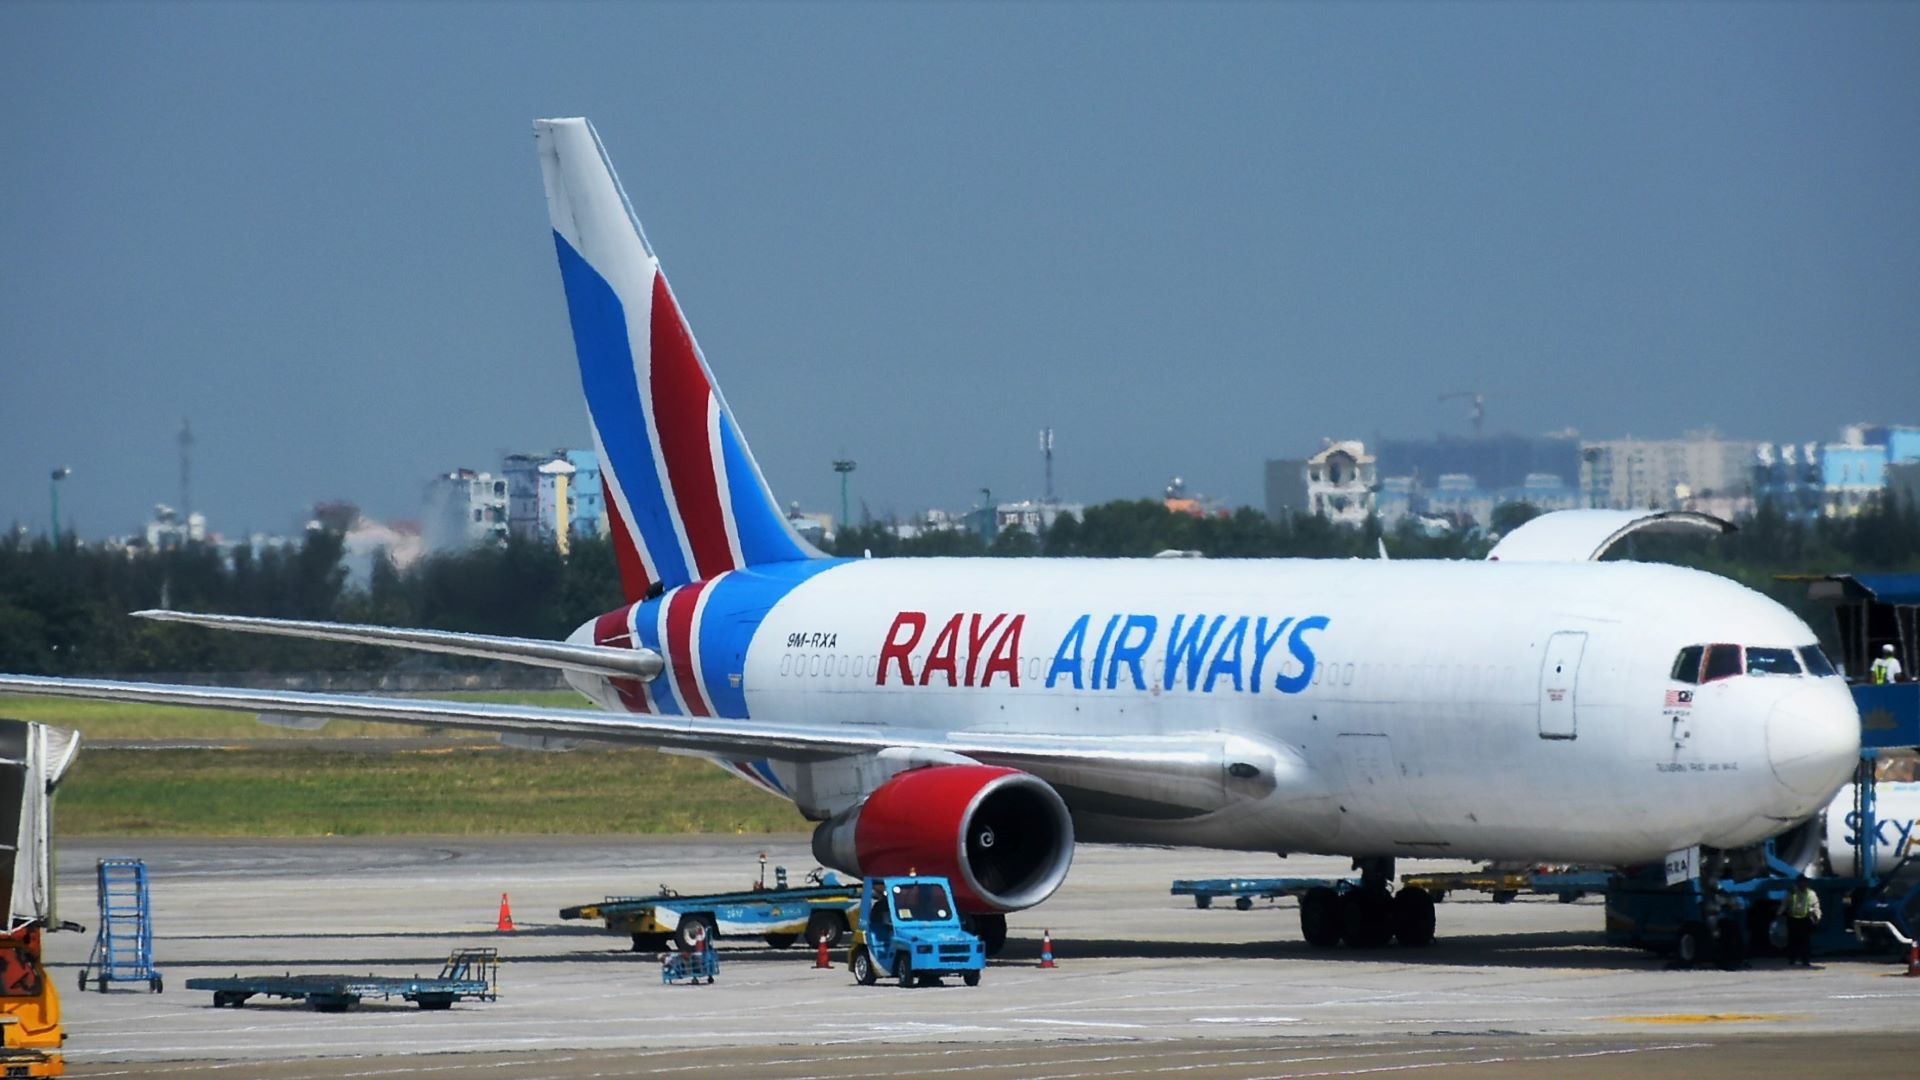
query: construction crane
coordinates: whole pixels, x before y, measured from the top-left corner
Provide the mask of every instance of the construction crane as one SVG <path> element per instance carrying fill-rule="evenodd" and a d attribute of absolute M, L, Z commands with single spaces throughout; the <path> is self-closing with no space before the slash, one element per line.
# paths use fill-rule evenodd
<path fill-rule="evenodd" d="M 1443 402 L 1459 398 L 1470 398 L 1472 403 L 1471 421 L 1476 439 L 1483 435 L 1485 411 L 1483 394 L 1477 391 L 1468 390 L 1441 394 L 1438 401 Z"/>

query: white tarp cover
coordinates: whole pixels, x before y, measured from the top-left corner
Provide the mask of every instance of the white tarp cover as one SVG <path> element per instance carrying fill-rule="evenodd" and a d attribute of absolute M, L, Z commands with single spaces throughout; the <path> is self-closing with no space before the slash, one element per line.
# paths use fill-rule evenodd
<path fill-rule="evenodd" d="M 43 724 L 0 718 L 0 836 L 9 842 L 0 844 L 0 864 L 5 875 L 4 891 L 8 897 L 6 932 L 12 932 L 29 923 L 54 921 L 54 895 L 51 861 L 51 803 L 53 790 L 79 750 L 79 733 Z"/>
<path fill-rule="evenodd" d="M 1736 528 L 1729 522 L 1710 515 L 1689 511 L 1582 509 L 1550 512 L 1529 520 L 1503 537 L 1486 556 L 1491 561 L 1590 561 L 1600 559 L 1613 545 L 1630 534 L 1641 530 L 1729 532 Z"/>

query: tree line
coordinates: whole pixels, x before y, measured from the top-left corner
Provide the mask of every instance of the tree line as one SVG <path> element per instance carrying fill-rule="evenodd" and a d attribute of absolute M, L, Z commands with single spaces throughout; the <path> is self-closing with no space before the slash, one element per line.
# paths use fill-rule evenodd
<path fill-rule="evenodd" d="M 134 610 L 151 608 L 410 626 L 554 639 L 624 600 L 610 543 L 579 539 L 565 558 L 549 545 L 525 542 L 430 555 L 402 572 L 377 556 L 365 583 L 349 583 L 340 533 L 313 529 L 298 546 L 227 554 L 205 544 L 145 553 L 15 536 L 0 541 L 0 671 L 35 674 L 219 671 L 377 671 L 408 664 L 458 665 L 460 661 L 373 648 L 218 632 L 127 617 Z M 1379 558 L 1383 546 L 1391 559 L 1483 558 L 1493 540 L 1477 533 L 1427 535 L 1409 522 L 1383 533 L 1376 522 L 1353 528 L 1303 514 L 1275 520 L 1247 507 L 1225 516 L 1193 517 L 1144 499 L 1089 506 L 1081 518 L 1065 514 L 1038 535 L 1010 528 L 990 538 L 965 530 L 927 532 L 905 538 L 878 521 L 840 530 L 830 553 L 850 557 L 942 556 L 1141 557 L 1175 550 L 1215 558 Z M 1805 585 L 1776 580 L 1778 575 L 1859 571 L 1920 571 L 1920 511 L 1912 501 L 1880 501 L 1853 518 L 1794 522 L 1766 504 L 1735 533 L 1717 538 L 1637 535 L 1610 556 L 1680 563 L 1731 577 L 1789 604 L 1824 636 L 1833 620 L 1805 599 Z M 1523 503 L 1496 509 L 1496 528 L 1511 529 L 1534 512 Z"/>

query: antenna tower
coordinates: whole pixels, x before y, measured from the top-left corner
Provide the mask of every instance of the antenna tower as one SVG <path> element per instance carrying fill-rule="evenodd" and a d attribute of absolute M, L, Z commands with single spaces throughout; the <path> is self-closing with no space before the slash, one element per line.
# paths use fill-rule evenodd
<path fill-rule="evenodd" d="M 841 518 L 841 528 L 851 528 L 848 500 L 848 482 L 850 474 L 856 469 L 857 463 L 850 459 L 839 459 L 832 462 L 833 469 L 840 477 L 842 511 Z"/>
<path fill-rule="evenodd" d="M 1051 427 L 1040 430 L 1039 441 L 1045 464 L 1045 472 L 1044 501 L 1049 504 L 1054 503 L 1053 466 L 1054 433 Z"/>
<path fill-rule="evenodd" d="M 191 448 L 195 444 L 188 419 L 183 417 L 181 427 L 177 439 L 179 449 L 181 521 L 182 525 L 187 531 L 183 536 L 191 534 Z"/>

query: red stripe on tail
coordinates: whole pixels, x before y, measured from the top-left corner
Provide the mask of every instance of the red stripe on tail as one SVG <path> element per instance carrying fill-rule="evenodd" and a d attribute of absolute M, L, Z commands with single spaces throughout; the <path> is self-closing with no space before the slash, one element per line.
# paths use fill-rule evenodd
<path fill-rule="evenodd" d="M 735 569 L 715 471 L 715 450 L 709 437 L 708 418 L 712 389 L 696 353 L 693 339 L 673 299 L 663 275 L 655 273 L 651 322 L 651 389 L 655 426 L 675 505 L 693 553 L 699 580 Z"/>
<path fill-rule="evenodd" d="M 601 646 L 632 649 L 636 646 L 629 621 L 632 609 L 630 605 L 602 614 L 595 620 L 594 643 Z M 643 686 L 638 679 L 616 677 L 608 680 L 629 712 L 642 713 L 650 712 Z"/>
<path fill-rule="evenodd" d="M 693 624 L 699 597 L 707 584 L 702 582 L 675 589 L 667 598 L 665 650 L 671 664 L 676 687 L 689 716 L 709 716 L 696 675 L 694 659 L 698 645 Z"/>
<path fill-rule="evenodd" d="M 607 478 L 608 469 L 602 468 L 603 505 L 609 525 L 609 534 L 615 551 L 617 567 L 625 597 L 630 604 L 645 599 L 653 584 L 638 551 L 630 524 L 621 511 Z"/>

